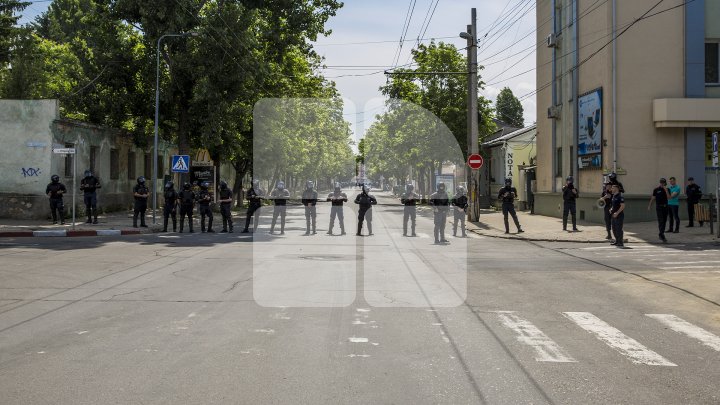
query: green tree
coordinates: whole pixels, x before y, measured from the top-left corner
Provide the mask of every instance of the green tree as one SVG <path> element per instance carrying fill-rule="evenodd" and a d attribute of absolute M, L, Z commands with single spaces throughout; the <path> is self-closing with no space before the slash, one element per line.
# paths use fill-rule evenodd
<path fill-rule="evenodd" d="M 20 13 L 31 3 L 17 0 L 0 0 L 0 67 L 6 64 L 10 61 L 10 56 L 15 46 L 15 42 L 21 34 L 23 30 L 17 26 L 20 17 Z"/>
<path fill-rule="evenodd" d="M 523 115 L 524 111 L 522 105 L 517 97 L 515 97 L 511 89 L 505 86 L 499 93 L 496 100 L 496 105 L 497 117 L 502 121 L 515 127 L 520 128 L 524 127 L 524 119 Z"/>

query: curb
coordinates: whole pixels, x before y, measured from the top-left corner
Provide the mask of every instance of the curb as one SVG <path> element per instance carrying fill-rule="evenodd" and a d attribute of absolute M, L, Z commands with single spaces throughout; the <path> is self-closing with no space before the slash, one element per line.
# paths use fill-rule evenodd
<path fill-rule="evenodd" d="M 50 230 L 28 231 L 12 231 L 0 232 L 0 238 L 34 237 L 77 237 L 100 236 L 115 236 L 138 235 L 144 233 L 139 230 L 124 230 L 106 229 L 104 230 Z"/>
<path fill-rule="evenodd" d="M 511 234 L 509 235 L 490 233 L 474 230 L 470 230 L 474 233 L 483 236 L 503 239 L 522 240 L 527 241 L 550 242 L 557 242 L 580 243 L 608 243 L 608 240 L 578 240 L 574 239 L 552 238 L 538 238 L 519 236 Z M 628 243 L 635 243 L 638 241 L 629 241 Z"/>

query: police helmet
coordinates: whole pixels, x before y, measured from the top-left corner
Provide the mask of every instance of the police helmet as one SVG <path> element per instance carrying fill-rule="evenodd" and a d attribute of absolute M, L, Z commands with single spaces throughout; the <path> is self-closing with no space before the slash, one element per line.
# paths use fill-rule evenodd
<path fill-rule="evenodd" d="M 183 189 L 186 190 L 190 190 L 191 188 L 191 184 L 189 182 L 185 182 L 183 185 Z"/>
<path fill-rule="evenodd" d="M 406 191 L 409 192 L 413 192 L 414 190 L 414 185 L 412 184 L 407 184 L 406 187 Z"/>
<path fill-rule="evenodd" d="M 168 181 L 165 185 L 165 189 L 168 189 L 169 190 L 174 188 L 174 183 L 172 181 Z"/>
<path fill-rule="evenodd" d="M 279 189 L 285 189 L 285 185 L 284 181 L 278 181 L 276 184 L 276 188 Z"/>
<path fill-rule="evenodd" d="M 224 189 L 223 190 L 227 188 L 228 186 L 226 182 L 221 180 L 220 183 L 220 189 Z"/>
<path fill-rule="evenodd" d="M 58 183 L 60 179 L 58 175 L 52 175 L 51 178 L 52 183 Z"/>
<path fill-rule="evenodd" d="M 444 183 L 438 183 L 437 188 L 438 191 L 445 191 L 446 189 L 446 187 Z"/>
<path fill-rule="evenodd" d="M 505 182 L 504 180 L 505 185 L 512 185 L 512 179 L 510 178 L 505 178 Z"/>
<path fill-rule="evenodd" d="M 334 191 L 336 192 L 340 192 L 341 190 L 341 186 L 339 182 L 336 182 L 334 187 Z"/>
<path fill-rule="evenodd" d="M 137 183 L 140 184 L 144 184 L 146 180 L 144 176 L 141 176 L 137 178 Z"/>
<path fill-rule="evenodd" d="M 617 178 L 617 174 L 614 172 L 613 172 L 608 175 L 610 176 L 608 176 L 611 181 L 615 181 Z"/>
<path fill-rule="evenodd" d="M 90 170 L 85 170 L 84 172 L 84 176 L 85 178 L 93 176 L 92 175 L 92 171 Z"/>
<path fill-rule="evenodd" d="M 369 193 L 370 189 L 370 186 L 366 184 L 364 184 L 363 183 L 362 188 L 363 193 Z"/>
<path fill-rule="evenodd" d="M 566 179 L 567 182 L 572 183 L 574 182 L 574 180 L 573 176 L 568 176 Z"/>
<path fill-rule="evenodd" d="M 209 183 L 207 182 L 202 182 L 200 185 L 200 186 L 203 190 L 207 190 L 209 186 Z"/>
<path fill-rule="evenodd" d="M 307 181 L 306 183 L 306 187 L 308 190 L 312 190 L 314 188 L 314 184 L 313 181 Z"/>
<path fill-rule="evenodd" d="M 457 194 L 460 195 L 465 195 L 466 191 L 464 186 L 458 186 L 457 189 Z"/>

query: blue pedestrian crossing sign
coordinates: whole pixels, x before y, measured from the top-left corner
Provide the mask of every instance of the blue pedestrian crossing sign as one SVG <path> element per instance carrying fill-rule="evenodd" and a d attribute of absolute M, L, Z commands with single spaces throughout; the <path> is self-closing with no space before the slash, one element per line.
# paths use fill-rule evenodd
<path fill-rule="evenodd" d="M 189 169 L 190 155 L 173 155 L 172 158 L 171 172 L 176 173 L 189 173 Z"/>

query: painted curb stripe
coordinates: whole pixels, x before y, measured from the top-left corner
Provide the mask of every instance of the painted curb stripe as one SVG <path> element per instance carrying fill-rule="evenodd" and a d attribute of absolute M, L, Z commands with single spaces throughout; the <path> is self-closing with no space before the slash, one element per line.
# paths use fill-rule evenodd
<path fill-rule="evenodd" d="M 97 236 L 118 236 L 122 234 L 121 230 L 97 230 Z"/>
<path fill-rule="evenodd" d="M 535 350 L 536 354 L 535 360 L 541 362 L 577 362 L 561 347 L 530 322 L 510 312 L 497 313 L 502 324 L 516 333 L 518 341 L 531 347 Z"/>
<path fill-rule="evenodd" d="M 0 237 L 33 237 L 33 231 L 9 231 L 7 232 L 0 232 Z"/>
<path fill-rule="evenodd" d="M 663 366 L 678 366 L 635 340 L 627 336 L 617 329 L 606 323 L 592 314 L 587 312 L 562 312 L 565 317 L 590 333 L 594 334 L 598 339 L 604 342 L 609 346 L 630 359 L 633 363 L 640 364 Z"/>
<path fill-rule="evenodd" d="M 44 231 L 33 231 L 33 236 L 38 237 L 63 237 L 67 236 L 67 234 L 65 230 L 48 230 Z"/>
<path fill-rule="evenodd" d="M 660 322 L 676 332 L 683 334 L 691 338 L 697 339 L 699 341 L 704 345 L 720 352 L 720 337 L 713 334 L 702 328 L 692 324 L 672 314 L 647 314 L 645 315 Z"/>

